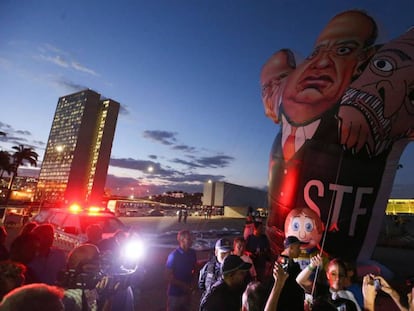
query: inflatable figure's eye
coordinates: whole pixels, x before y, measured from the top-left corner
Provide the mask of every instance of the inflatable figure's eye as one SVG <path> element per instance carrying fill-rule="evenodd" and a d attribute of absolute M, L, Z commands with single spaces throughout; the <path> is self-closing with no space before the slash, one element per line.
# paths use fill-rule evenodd
<path fill-rule="evenodd" d="M 376 68 L 381 71 L 385 72 L 389 72 L 393 70 L 394 68 L 393 64 L 387 60 L 383 59 L 376 59 L 378 60 L 374 60 L 373 63 L 375 67 Z"/>
<path fill-rule="evenodd" d="M 341 56 L 347 55 L 351 53 L 352 51 L 352 49 L 348 47 L 340 47 L 336 49 L 336 55 Z"/>
<path fill-rule="evenodd" d="M 318 55 L 320 51 L 320 49 L 317 49 L 313 51 L 307 58 L 307 60 L 311 60 L 312 59 Z"/>
<path fill-rule="evenodd" d="M 313 230 L 313 222 L 311 220 L 307 220 L 306 222 L 305 220 L 305 228 L 306 232 L 312 232 Z"/>
<path fill-rule="evenodd" d="M 300 221 L 297 219 L 292 221 L 292 226 L 291 226 L 293 231 L 299 231 L 300 227 Z"/>

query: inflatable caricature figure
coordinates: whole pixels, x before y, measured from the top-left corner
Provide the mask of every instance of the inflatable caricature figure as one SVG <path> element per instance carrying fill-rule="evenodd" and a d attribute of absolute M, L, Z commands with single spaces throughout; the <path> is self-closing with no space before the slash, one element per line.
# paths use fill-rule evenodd
<path fill-rule="evenodd" d="M 342 99 L 338 115 L 341 121 L 341 144 L 358 153 L 364 146 L 371 156 L 376 156 L 389 148 L 397 139 L 414 137 L 414 60 L 414 27 L 400 37 L 384 45 L 371 59 L 368 66 L 357 80 L 351 84 Z"/>
<path fill-rule="evenodd" d="M 324 225 L 319 217 L 318 212 L 307 207 L 295 208 L 290 211 L 285 220 L 285 236 L 295 236 L 302 242 L 307 243 L 301 245 L 301 252 L 296 261 L 299 263 L 302 269 L 306 267 L 310 262 L 310 258 L 320 252 L 320 243 L 324 229 Z"/>
<path fill-rule="evenodd" d="M 266 113 L 273 121 L 281 123 L 281 131 L 276 137 L 272 146 L 269 167 L 269 213 L 266 230 L 275 254 L 279 253 L 283 247 L 283 240 L 290 227 L 285 225 L 289 213 L 296 208 L 306 206 L 316 213 L 326 228 L 324 247 L 329 254 L 347 259 L 369 259 L 369 252 L 361 255 L 362 248 L 375 243 L 379 230 L 372 215 L 384 215 L 387 200 L 396 168 L 395 161 L 390 161 L 390 153 L 395 157 L 394 142 L 400 138 L 413 137 L 414 112 L 413 97 L 414 57 L 413 30 L 378 49 L 375 45 L 377 30 L 376 22 L 363 11 L 351 10 L 340 13 L 332 18 L 317 39 L 313 52 L 301 64 L 291 65 L 286 60 L 287 76 L 280 77 L 281 70 L 275 69 L 274 74 L 278 82 L 271 94 L 262 92 Z M 273 76 L 264 70 L 269 67 L 265 65 L 262 70 L 262 90 L 266 81 L 263 76 Z"/>
<path fill-rule="evenodd" d="M 260 80 L 261 80 L 262 90 L 262 97 L 266 116 L 272 119 L 275 123 L 279 123 L 279 108 L 281 101 L 282 90 L 284 87 L 285 79 L 296 66 L 295 57 L 292 51 L 288 49 L 282 49 L 272 55 L 262 68 Z"/>

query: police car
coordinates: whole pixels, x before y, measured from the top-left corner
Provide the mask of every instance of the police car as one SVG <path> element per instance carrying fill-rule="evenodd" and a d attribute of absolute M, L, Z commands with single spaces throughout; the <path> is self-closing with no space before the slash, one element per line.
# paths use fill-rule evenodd
<path fill-rule="evenodd" d="M 104 209 L 97 207 L 90 207 L 86 209 L 81 208 L 79 205 L 73 205 L 68 208 L 53 208 L 41 209 L 37 215 L 32 218 L 32 221 L 39 224 L 46 223 L 53 225 L 55 231 L 54 246 L 69 251 L 80 244 L 87 241 L 86 230 L 87 227 L 92 224 L 99 224 L 103 230 L 103 238 L 107 238 L 113 236 L 116 231 L 128 229 L 114 214 Z"/>

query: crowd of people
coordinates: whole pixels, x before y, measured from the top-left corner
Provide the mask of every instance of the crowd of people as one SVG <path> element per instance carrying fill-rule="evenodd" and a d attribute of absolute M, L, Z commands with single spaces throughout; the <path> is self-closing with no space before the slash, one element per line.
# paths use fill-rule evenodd
<path fill-rule="evenodd" d="M 119 276 L 128 275 L 118 263 L 121 244 L 128 236 L 126 232 L 118 232 L 111 238 L 102 239 L 102 228 L 98 225 L 92 225 L 87 228 L 88 241 L 72 249 L 68 254 L 63 250 L 53 246 L 54 236 L 54 227 L 49 224 L 36 224 L 28 221 L 21 229 L 17 236 L 11 241 L 10 246 L 6 245 L 7 230 L 1 225 L 0 229 L 0 311 L 38 311 L 42 310 L 59 311 L 63 310 L 76 311 L 109 311 L 113 310 L 130 311 L 135 310 L 134 297 L 134 283 Z M 111 258 L 105 262 L 103 258 Z"/>
<path fill-rule="evenodd" d="M 195 303 L 199 305 L 199 311 L 264 311 L 338 310 L 345 311 L 375 310 L 376 296 L 381 295 L 388 295 L 400 311 L 414 311 L 414 303 L 411 290 L 405 298 L 380 275 L 370 273 L 357 277 L 356 263 L 330 257 L 324 253 L 309 258 L 310 263 L 302 269 L 297 260 L 301 252 L 302 243 L 296 236 L 287 236 L 284 241 L 284 250 L 276 257 L 270 253 L 268 237 L 262 232 L 263 223 L 259 221 L 252 221 L 250 216 L 246 222 L 247 226 L 253 223 L 251 231 L 246 237 L 240 236 L 233 239 L 223 238 L 218 239 L 211 257 L 204 265 L 197 269 L 197 263 L 195 252 L 192 248 L 192 233 L 187 230 L 180 231 L 177 236 L 178 246 L 168 257 L 166 265 L 168 286 L 167 311 L 191 311 Z M 194 291 L 199 291 L 200 295 L 193 295 Z M 193 302 L 199 297 L 200 301 Z"/>
<path fill-rule="evenodd" d="M 246 237 L 238 236 L 233 239 L 226 237 L 217 239 L 211 259 L 201 266 L 197 261 L 196 251 L 192 248 L 193 234 L 188 230 L 179 231 L 177 235 L 178 247 L 169 254 L 166 264 L 166 278 L 168 285 L 166 310 L 192 310 L 196 298 L 199 311 L 241 310 L 245 311 L 322 310 L 362 310 L 375 311 L 377 295 L 388 295 L 399 310 L 414 311 L 412 291 L 405 297 L 380 275 L 368 274 L 358 279 L 355 263 L 344 261 L 338 258 L 330 258 L 325 254 L 311 257 L 309 265 L 303 268 L 297 262 L 303 242 L 293 235 L 285 238 L 283 251 L 276 257 L 271 254 L 268 238 L 263 232 L 263 223 L 250 217 L 245 222 L 251 231 Z M 39 225 L 29 222 L 23 227 L 7 248 L 6 243 L 7 232 L 4 227 L 0 227 L 0 311 L 7 310 L 35 311 L 40 310 L 74 310 L 79 311 L 140 310 L 134 295 L 134 284 L 112 279 L 117 269 L 114 258 L 119 254 L 122 243 L 130 237 L 127 233 L 119 231 L 111 238 L 103 240 L 101 226 L 94 224 L 86 229 L 88 240 L 66 254 L 63 250 L 52 246 L 54 230 L 50 224 Z M 111 256 L 107 262 L 103 261 L 109 252 Z"/>

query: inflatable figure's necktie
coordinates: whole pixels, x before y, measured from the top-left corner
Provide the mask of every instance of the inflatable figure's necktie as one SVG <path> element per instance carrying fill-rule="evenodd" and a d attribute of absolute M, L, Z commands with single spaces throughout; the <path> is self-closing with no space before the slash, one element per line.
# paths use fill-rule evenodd
<path fill-rule="evenodd" d="M 285 161 L 287 161 L 293 157 L 295 153 L 295 135 L 297 128 L 292 126 L 291 131 L 284 144 L 283 148 L 283 152 Z"/>

